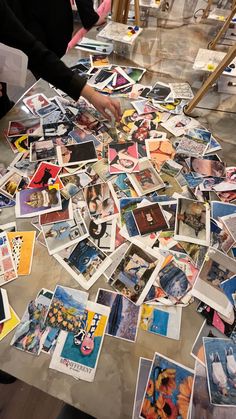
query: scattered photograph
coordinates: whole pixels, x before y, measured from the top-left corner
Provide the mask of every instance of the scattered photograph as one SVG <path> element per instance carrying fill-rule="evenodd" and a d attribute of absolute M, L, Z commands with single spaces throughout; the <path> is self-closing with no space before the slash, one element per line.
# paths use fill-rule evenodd
<path fill-rule="evenodd" d="M 234 343 L 236 344 L 236 320 L 234 317 L 234 311 L 231 316 L 227 318 L 216 311 L 205 303 L 201 302 L 198 306 L 197 308 L 197 312 L 199 313 L 207 320 L 207 324 L 214 327 L 217 331 L 221 332 L 224 336 L 231 338 Z"/>
<path fill-rule="evenodd" d="M 58 161 L 60 166 L 70 166 L 84 162 L 88 163 L 89 162 L 93 162 L 97 160 L 97 156 L 95 147 L 93 141 L 88 141 L 88 142 L 77 144 L 61 146 L 57 146 L 57 155 Z"/>
<path fill-rule="evenodd" d="M 54 144 L 52 140 L 40 140 L 42 141 L 32 142 L 30 145 L 30 161 L 33 162 L 41 161 L 46 160 L 54 160 L 57 158 L 56 151 Z"/>
<path fill-rule="evenodd" d="M 108 335 L 129 341 L 134 342 L 136 341 L 139 317 L 140 308 L 123 296 L 112 291 L 107 290 L 103 289 L 99 289 L 96 298 L 96 302 L 103 305 L 107 306 L 111 309 L 107 325 L 106 332 Z"/>
<path fill-rule="evenodd" d="M 109 253 L 114 251 L 115 249 L 116 232 L 117 220 L 115 219 L 100 224 L 96 224 L 91 220 L 89 216 L 84 218 L 86 224 L 89 232 L 90 240 L 103 251 Z"/>
<path fill-rule="evenodd" d="M 53 328 L 59 328 L 68 332 L 78 333 L 81 330 L 83 318 L 88 298 L 88 293 L 80 290 L 74 289 L 60 285 L 57 285 L 50 301 L 49 307 L 46 313 L 45 325 L 49 326 Z"/>
<path fill-rule="evenodd" d="M 166 411 L 170 412 L 169 416 L 176 417 L 183 419 L 187 419 L 192 392 L 193 376 L 194 376 L 193 371 L 186 367 L 157 353 L 155 353 L 150 372 L 149 378 L 147 382 L 146 389 L 140 412 L 140 418 L 144 418 L 148 419 L 152 413 L 153 418 L 164 417 Z"/>
<path fill-rule="evenodd" d="M 93 302 L 88 301 L 81 323 L 81 327 L 77 334 L 69 333 L 62 331 L 59 336 L 52 357 L 49 367 L 74 377 L 74 378 L 92 382 L 95 376 L 97 365 L 102 345 L 110 310 L 109 308 Z"/>
<path fill-rule="evenodd" d="M 63 187 L 61 191 L 62 196 L 66 199 L 68 200 L 69 199 L 75 195 L 83 188 L 89 184 L 92 180 L 90 176 L 84 171 L 80 171 L 70 175 L 62 175 L 61 174 L 60 179 L 63 185 Z"/>
<path fill-rule="evenodd" d="M 161 125 L 168 131 L 175 136 L 178 137 L 185 134 L 186 130 L 191 129 L 196 127 L 200 124 L 197 120 L 187 116 L 183 115 L 176 115 L 168 120 L 167 122 L 162 122 Z"/>
<path fill-rule="evenodd" d="M 130 173 L 139 171 L 139 161 L 138 148 L 136 143 L 130 142 L 125 144 L 121 144 L 112 142 L 108 144 L 108 148 L 109 170 L 111 174 Z"/>
<path fill-rule="evenodd" d="M 203 365 L 205 366 L 205 358 L 203 342 L 203 337 L 212 338 L 225 338 L 224 334 L 214 327 L 214 326 L 207 323 L 207 320 L 205 320 L 201 328 L 200 329 L 195 341 L 192 347 L 191 354 L 195 359 Z"/>
<path fill-rule="evenodd" d="M 141 408 L 142 402 L 146 388 L 146 384 L 150 373 L 150 369 L 152 364 L 152 361 L 148 359 L 140 357 L 139 361 L 139 365 L 136 384 L 135 397 L 133 410 L 132 419 L 139 419 L 139 413 Z"/>
<path fill-rule="evenodd" d="M 135 108 L 139 115 L 141 115 L 148 114 L 152 112 L 156 112 L 156 108 L 150 104 L 151 103 L 147 100 L 140 100 L 138 101 L 132 102 L 133 107 Z"/>
<path fill-rule="evenodd" d="M 0 324 L 4 323 L 5 322 L 11 318 L 10 308 L 8 298 L 7 292 L 5 289 L 1 288 L 0 289 Z"/>
<path fill-rule="evenodd" d="M 143 330 L 152 333 L 167 337 L 172 339 L 179 340 L 180 336 L 181 321 L 182 313 L 182 307 L 165 307 L 148 304 L 143 304 L 141 308 L 141 315 L 139 327 Z"/>
<path fill-rule="evenodd" d="M 0 178 L 0 192 L 4 195 L 11 199 L 13 199 L 17 191 L 17 189 L 22 179 L 22 176 L 18 174 L 13 172 L 14 171 L 9 171 L 8 173 Z"/>
<path fill-rule="evenodd" d="M 149 161 L 150 160 L 141 160 L 143 161 L 139 161 L 139 172 L 137 173 L 128 174 L 128 177 L 130 181 L 138 195 L 138 196 L 142 196 L 147 194 L 158 190 L 164 188 L 164 183 L 162 179 Z"/>
<path fill-rule="evenodd" d="M 171 93 L 171 90 L 168 84 L 160 83 L 162 82 L 157 82 L 150 91 L 147 96 L 153 99 L 157 102 L 159 102 L 168 101 L 168 97 Z"/>
<path fill-rule="evenodd" d="M 0 324 L 0 342 L 13 330 L 14 330 L 16 326 L 20 323 L 20 319 L 10 305 L 10 319 Z"/>
<path fill-rule="evenodd" d="M 29 275 L 31 272 L 32 263 L 34 248 L 36 232 L 34 231 L 17 231 L 13 232 L 8 232 L 7 234 L 11 249 L 13 258 L 14 264 L 17 270 L 17 275 Z"/>
<path fill-rule="evenodd" d="M 5 284 L 17 278 L 17 274 L 16 267 L 15 267 L 12 255 L 10 244 L 6 232 L 1 232 L 0 235 L 0 286 Z"/>
<path fill-rule="evenodd" d="M 91 66 L 94 67 L 108 67 L 110 65 L 108 56 L 104 55 L 90 55 Z"/>
<path fill-rule="evenodd" d="M 190 169 L 194 172 L 195 172 L 202 176 L 207 177 L 224 177 L 225 175 L 225 163 L 222 162 L 217 160 L 213 160 L 206 158 L 199 158 L 191 157 L 190 162 Z"/>
<path fill-rule="evenodd" d="M 174 158 L 175 152 L 171 142 L 167 140 L 159 141 L 161 140 L 155 139 L 148 139 L 145 141 L 146 147 L 147 157 L 154 163 L 155 167 L 159 172 L 161 167 L 167 160 L 171 160 Z"/>
<path fill-rule="evenodd" d="M 26 118 L 21 120 L 14 121 L 10 121 L 7 133 L 7 137 L 11 137 L 27 135 L 40 135 L 42 132 L 39 118 L 30 118 Z"/>
<path fill-rule="evenodd" d="M 74 219 L 73 218 L 73 209 L 71 200 L 68 200 L 62 199 L 62 209 L 54 212 L 39 215 L 39 225 L 42 226 L 42 225 L 65 221 Z"/>
<path fill-rule="evenodd" d="M 70 246 L 75 244 L 85 239 L 89 234 L 87 228 L 79 210 L 75 210 L 73 214 L 73 219 L 71 220 L 57 222 L 50 224 L 43 225 L 42 229 L 49 254 L 51 255 L 58 252 L 63 249 Z"/>
<path fill-rule="evenodd" d="M 49 188 L 36 188 L 32 189 L 25 189 L 20 191 L 16 193 L 16 217 L 21 217 L 25 218 L 56 211 L 62 209 L 61 199 L 60 192 L 55 188 L 47 189 Z"/>
<path fill-rule="evenodd" d="M 96 185 L 85 187 L 83 190 L 84 195 L 87 205 L 90 217 L 95 223 L 99 224 L 104 222 L 109 221 L 115 217 L 118 212 L 118 207 L 116 203 L 117 200 L 115 194 L 114 190 L 110 182 L 105 183 L 97 184 Z"/>
<path fill-rule="evenodd" d="M 177 205 L 176 219 L 174 239 L 184 241 L 207 246 L 210 242 L 210 209 L 208 204 L 203 202 L 185 198 L 179 198 Z"/>
<path fill-rule="evenodd" d="M 235 297 L 236 289 L 236 275 L 235 275 L 230 278 L 220 283 L 220 287 L 223 291 L 231 303 L 234 308 L 236 309 L 236 301 Z"/>
<path fill-rule="evenodd" d="M 146 205 L 143 207 L 137 208 L 132 211 L 133 216 L 135 220 L 140 235 L 145 235 L 165 229 L 169 228 L 168 224 L 161 208 L 157 202 L 156 204 Z"/>
<path fill-rule="evenodd" d="M 15 206 L 15 201 L 9 198 L 5 195 L 1 193 L 0 194 L 0 209 L 5 208 L 7 208 Z"/>
<path fill-rule="evenodd" d="M 208 338 L 203 338 L 204 347 L 206 364 L 207 378 L 210 401 L 213 405 L 226 406 L 235 406 L 235 398 L 236 396 L 234 367 L 236 362 L 236 346 L 230 339 Z"/>
<path fill-rule="evenodd" d="M 54 184 L 59 173 L 61 169 L 59 166 L 50 163 L 42 162 L 41 162 L 38 167 L 31 179 L 30 182 L 28 186 L 30 188 L 36 188 L 48 186 Z"/>
<path fill-rule="evenodd" d="M 70 274 L 81 286 L 87 290 L 92 286 L 108 267 L 112 262 L 112 260 L 96 246 L 93 242 L 88 239 L 86 239 L 73 246 L 68 247 L 65 249 L 54 255 L 55 258 Z"/>
<path fill-rule="evenodd" d="M 157 276 L 163 261 L 162 257 L 160 255 L 159 259 L 151 254 L 151 249 L 145 251 L 135 244 L 132 243 L 129 247 L 118 266 L 117 266 L 110 279 L 109 282 L 115 290 L 123 295 L 138 305 L 142 304 L 143 301 Z"/>

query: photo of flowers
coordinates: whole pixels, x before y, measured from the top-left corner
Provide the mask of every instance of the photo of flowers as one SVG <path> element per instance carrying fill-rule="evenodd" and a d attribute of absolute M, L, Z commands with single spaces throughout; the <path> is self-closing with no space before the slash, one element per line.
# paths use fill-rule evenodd
<path fill-rule="evenodd" d="M 152 419 L 169 418 L 187 419 L 192 390 L 193 378 L 193 371 L 184 366 L 173 361 L 157 353 L 155 353 L 145 393 L 140 412 L 140 418 Z"/>

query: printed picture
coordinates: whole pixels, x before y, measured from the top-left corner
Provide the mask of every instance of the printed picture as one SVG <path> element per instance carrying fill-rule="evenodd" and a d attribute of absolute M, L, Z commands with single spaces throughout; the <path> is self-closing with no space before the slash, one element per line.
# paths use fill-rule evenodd
<path fill-rule="evenodd" d="M 31 162 L 35 162 L 45 160 L 53 160 L 57 158 L 56 151 L 52 140 L 44 140 L 42 141 L 32 142 L 30 145 L 30 160 Z"/>
<path fill-rule="evenodd" d="M 11 199 L 13 199 L 17 190 L 18 187 L 22 179 L 22 176 L 16 173 L 12 172 L 8 172 L 6 175 L 1 178 L 0 179 L 0 191 L 4 194 L 2 195 L 6 195 Z"/>
<path fill-rule="evenodd" d="M 53 328 L 60 328 L 61 330 L 70 331 L 76 333 L 80 330 L 88 298 L 88 293 L 79 290 L 57 285 L 56 287 L 48 309 L 45 324 Z"/>
<path fill-rule="evenodd" d="M 138 228 L 140 234 L 143 235 L 149 234 L 153 232 L 156 232 L 161 230 L 166 229 L 169 227 L 161 209 L 161 208 L 157 202 L 156 204 L 146 205 L 143 207 L 137 208 L 132 211 L 133 215 Z"/>
<path fill-rule="evenodd" d="M 37 95 L 30 96 L 23 100 L 24 103 L 32 113 L 41 116 L 39 117 L 44 117 L 57 109 L 57 106 L 49 101 L 45 95 L 41 94 L 35 94 Z"/>
<path fill-rule="evenodd" d="M 162 188 L 165 186 L 163 181 L 151 164 L 148 160 L 143 160 L 143 161 L 139 163 L 139 172 L 137 173 L 133 173 L 128 175 L 130 181 L 138 195 L 139 196 L 141 196 L 158 190 Z"/>
<path fill-rule="evenodd" d="M 92 186 L 85 187 L 83 191 L 85 199 L 87 204 L 90 217 L 98 223 L 102 223 L 110 220 L 115 217 L 113 216 L 118 213 L 118 209 L 116 203 L 114 199 L 114 194 L 112 194 L 112 187 L 109 182 L 107 183 L 103 183 Z"/>
<path fill-rule="evenodd" d="M 69 199 L 75 195 L 83 188 L 89 184 L 92 180 L 90 176 L 86 173 L 82 172 L 75 173 L 70 175 L 64 175 L 60 176 L 60 179 L 63 185 L 63 190 L 62 188 L 61 193 L 64 198 L 68 200 Z"/>
<path fill-rule="evenodd" d="M 222 162 L 218 160 L 213 160 L 205 158 L 199 158 L 191 157 L 190 164 L 190 168 L 192 171 L 197 173 L 205 177 L 224 177 L 225 175 L 225 164 Z"/>
<path fill-rule="evenodd" d="M 108 147 L 109 166 L 109 170 L 111 174 L 127 173 L 131 173 L 139 170 L 139 164 L 138 149 L 137 144 L 130 142 L 125 144 L 114 143 L 110 143 Z"/>
<path fill-rule="evenodd" d="M 99 224 L 96 224 L 89 218 L 84 220 L 87 226 L 89 232 L 90 240 L 103 251 L 106 252 L 113 252 L 115 248 L 116 230 L 116 219 Z"/>
<path fill-rule="evenodd" d="M 234 345 L 230 339 L 208 338 L 203 338 L 205 354 L 207 375 L 208 386 L 210 398 L 210 402 L 214 405 L 233 406 L 235 407 L 235 398 L 236 394 L 234 369 L 236 364 L 236 345 Z"/>
<path fill-rule="evenodd" d="M 15 206 L 15 201 L 11 199 L 4 195 L 5 194 L 0 193 L 0 209 L 2 208 L 6 208 Z"/>
<path fill-rule="evenodd" d="M 157 139 L 147 139 L 145 142 L 146 146 L 146 150 L 148 158 L 154 162 L 155 168 L 159 171 L 161 167 L 165 161 L 173 159 L 175 152 L 171 142 L 167 140 L 161 141 Z"/>
<path fill-rule="evenodd" d="M 52 164 L 44 162 L 41 162 L 38 168 L 31 179 L 29 184 L 29 188 L 32 188 L 45 187 L 49 185 L 53 185 L 55 183 L 57 176 L 59 173 L 61 169 L 59 166 Z"/>
<path fill-rule="evenodd" d="M 73 211 L 72 204 L 71 200 L 68 200 L 62 199 L 62 209 L 60 210 L 49 213 L 39 215 L 39 223 L 42 227 L 42 225 L 65 221 L 74 219 L 73 218 Z"/>
<path fill-rule="evenodd" d="M 145 393 L 140 412 L 140 418 L 149 418 L 152 412 L 153 419 L 157 419 L 164 416 L 167 410 L 172 417 L 177 417 L 181 419 L 187 419 L 192 390 L 193 380 L 193 371 L 184 366 L 157 353 L 155 353 Z"/>
<path fill-rule="evenodd" d="M 32 217 L 38 215 L 56 211 L 62 209 L 60 193 L 55 187 L 50 189 L 46 188 L 35 188 L 33 189 L 26 189 L 22 190 L 16 194 L 16 217 Z"/>
<path fill-rule="evenodd" d="M 35 300 L 30 301 L 24 314 L 16 330 L 13 338 L 11 342 L 11 345 L 20 350 L 30 353 L 34 355 L 39 355 L 40 351 L 40 343 L 43 333 L 45 329 L 45 320 L 52 296 L 53 295 L 51 291 L 45 290 L 43 289 L 39 294 Z"/>
<path fill-rule="evenodd" d="M 132 419 L 139 419 L 139 413 L 141 408 L 142 402 L 146 388 L 146 384 L 150 373 L 150 369 L 152 364 L 152 361 L 148 359 L 140 357 L 139 361 L 139 365 L 137 378 L 135 394 L 135 397 L 133 410 Z"/>
<path fill-rule="evenodd" d="M 24 232 L 18 231 L 16 232 L 8 232 L 7 234 L 8 238 L 11 248 L 14 264 L 17 270 L 17 275 L 29 275 L 31 271 L 32 262 L 34 247 L 36 231 L 30 231 Z"/>
<path fill-rule="evenodd" d="M 95 147 L 93 141 L 89 141 L 85 143 L 84 143 L 60 146 L 57 146 L 57 155 L 58 161 L 60 166 L 69 166 L 74 165 L 78 163 L 85 162 L 93 162 L 97 160 L 97 156 Z"/>
<path fill-rule="evenodd" d="M 107 257 L 104 253 L 89 240 L 86 239 L 73 246 L 68 247 L 57 254 L 54 255 L 59 262 L 71 275 L 80 285 L 86 289 L 89 289 L 102 274 L 107 267 L 111 264 L 111 259 Z"/>
<path fill-rule="evenodd" d="M 205 358 L 203 341 L 203 337 L 212 338 L 225 338 L 224 334 L 214 327 L 213 325 L 207 324 L 207 321 L 205 321 L 200 329 L 192 348 L 191 353 L 192 356 L 199 362 L 203 365 L 205 366 Z"/>
<path fill-rule="evenodd" d="M 0 324 L 1 324 L 7 321 L 11 318 L 10 308 L 8 298 L 7 292 L 5 289 L 1 288 L 0 289 Z"/>
<path fill-rule="evenodd" d="M 74 211 L 72 220 L 63 221 L 45 225 L 42 226 L 42 229 L 47 247 L 50 255 L 56 253 L 61 250 L 78 242 L 85 239 L 89 235 L 84 221 L 79 210 Z"/>
<path fill-rule="evenodd" d="M 179 198 L 178 200 L 176 218 L 175 233 L 174 237 L 176 240 L 180 240 L 202 245 L 209 245 L 210 239 L 210 212 L 209 205 L 206 203 L 185 198 Z"/>
<path fill-rule="evenodd" d="M 6 232 L 2 232 L 1 234 L 0 232 L 0 286 L 5 284 L 17 278 L 17 272 L 14 263 L 8 238 Z"/>
<path fill-rule="evenodd" d="M 10 121 L 9 124 L 7 135 L 7 137 L 22 136 L 25 134 L 36 135 L 40 135 L 39 132 L 41 131 L 40 120 L 39 118 L 26 118 L 21 120 L 15 121 Z"/>
<path fill-rule="evenodd" d="M 160 269 L 161 263 L 161 258 L 160 260 L 150 254 L 150 249 L 147 253 L 135 244 L 131 244 L 121 261 L 113 273 L 109 282 L 116 290 L 138 305 L 140 305 L 143 301 L 155 279 Z"/>
<path fill-rule="evenodd" d="M 20 323 L 20 320 L 15 312 L 10 305 L 10 319 L 0 324 L 0 342 L 13 330 L 14 330 L 16 326 Z"/>
<path fill-rule="evenodd" d="M 142 330 L 163 336 L 174 339 L 179 340 L 180 336 L 181 321 L 182 309 L 181 307 L 158 307 L 154 305 L 143 304 L 141 308 L 141 317 L 139 326 Z"/>
<path fill-rule="evenodd" d="M 62 331 L 60 334 L 51 360 L 50 367 L 79 379 L 91 382 L 94 380 L 97 365 L 103 342 L 104 335 L 110 310 L 109 308 L 92 302 L 88 301 L 81 323 L 81 327 L 76 335 Z"/>
<path fill-rule="evenodd" d="M 136 340 L 138 323 L 139 319 L 139 314 L 140 308 L 123 296 L 114 292 L 107 290 L 103 289 L 99 289 L 96 299 L 97 303 L 110 307 L 111 309 L 106 330 L 106 334 L 133 342 L 137 341 Z"/>

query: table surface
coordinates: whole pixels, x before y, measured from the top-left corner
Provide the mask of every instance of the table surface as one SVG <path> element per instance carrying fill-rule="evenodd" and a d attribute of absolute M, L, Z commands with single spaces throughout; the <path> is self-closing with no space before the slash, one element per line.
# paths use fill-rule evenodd
<path fill-rule="evenodd" d="M 99 419 L 121 419 L 131 418 L 139 359 L 140 356 L 152 359 L 155 351 L 159 352 L 189 367 L 194 368 L 194 361 L 190 354 L 191 348 L 203 320 L 196 312 L 196 302 L 183 309 L 180 341 L 176 341 L 139 330 L 136 344 L 106 336 L 105 337 L 94 382 L 90 383 L 79 381 L 49 368 L 50 357 L 45 354 L 35 357 L 10 347 L 11 334 L 0 343 L 0 368 L 25 382 L 38 388 L 74 406 Z M 151 84 L 158 80 L 187 80 L 196 87 L 202 79 L 202 73 L 193 71 L 192 66 L 198 47 L 207 45 L 212 28 L 210 25 L 194 25 L 190 23 L 184 27 L 161 28 L 146 28 L 131 50 L 127 49 L 117 51 L 123 55 L 113 54 L 111 61 L 117 64 L 144 66 L 149 70 L 141 82 Z M 54 258 L 49 256 L 46 248 L 36 242 L 31 275 L 17 279 L 6 286 L 11 304 L 17 313 L 21 317 L 30 299 L 34 298 L 39 290 L 43 287 L 53 290 L 57 283 L 70 287 L 79 288 L 77 283 L 61 266 Z M 232 134 L 236 132 L 235 112 L 236 108 L 235 97 L 218 94 L 212 90 L 198 110 L 198 119 L 223 140 L 223 157 L 230 164 L 235 163 L 235 156 L 232 152 L 234 145 Z M 3 137 L 2 130 L 7 127 L 9 120 L 21 119 L 25 114 L 20 100 L 6 117 L 0 121 L 0 148 L 1 162 L 10 163 L 14 156 Z M 55 95 L 46 82 L 39 80 L 26 95 L 42 91 L 49 97 Z M 14 209 L 4 209 L 0 216 L 0 224 L 15 220 Z M 104 278 L 100 278 L 89 292 L 89 299 L 94 301 L 98 287 L 106 287 Z M 74 64 L 79 57 L 87 55 L 73 49 L 65 59 L 68 64 Z M 17 230 L 33 230 L 29 220 L 21 220 L 17 219 Z M 123 101 L 122 108 L 127 105 Z M 185 37 L 188 31 L 189 37 Z M 175 46 L 171 43 L 175 40 Z"/>

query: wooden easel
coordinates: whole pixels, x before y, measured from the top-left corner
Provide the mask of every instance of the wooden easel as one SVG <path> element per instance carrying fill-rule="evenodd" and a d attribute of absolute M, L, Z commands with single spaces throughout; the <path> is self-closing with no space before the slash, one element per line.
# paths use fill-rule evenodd
<path fill-rule="evenodd" d="M 234 5 L 234 6 L 232 9 L 230 14 L 224 23 L 224 24 L 214 39 L 214 40 L 209 43 L 208 48 L 209 49 L 214 49 L 216 45 L 222 36 L 228 29 L 230 25 L 231 21 L 233 17 L 236 13 L 236 5 Z M 236 3 L 236 0 L 235 1 L 234 3 Z"/>
<path fill-rule="evenodd" d="M 112 20 L 116 22 L 118 22 L 126 24 L 128 19 L 128 15 L 130 6 L 130 0 L 113 0 L 112 7 Z M 139 0 L 134 0 L 135 14 L 135 24 L 139 26 L 140 26 L 140 13 Z"/>
<path fill-rule="evenodd" d="M 236 56 L 236 45 L 233 45 L 225 56 L 224 58 L 214 71 L 209 76 L 195 95 L 194 97 L 189 103 L 185 109 L 185 114 L 190 114 L 200 101 L 207 92 L 208 90 L 215 82 L 223 72 L 225 69 L 232 61 Z"/>
<path fill-rule="evenodd" d="M 210 12 L 211 7 L 213 3 L 213 0 L 208 0 L 208 3 L 205 10 L 204 11 L 203 16 L 202 14 L 202 19 L 204 19 L 208 17 Z M 234 8 L 236 4 L 236 0 L 232 0 L 232 9 Z"/>

